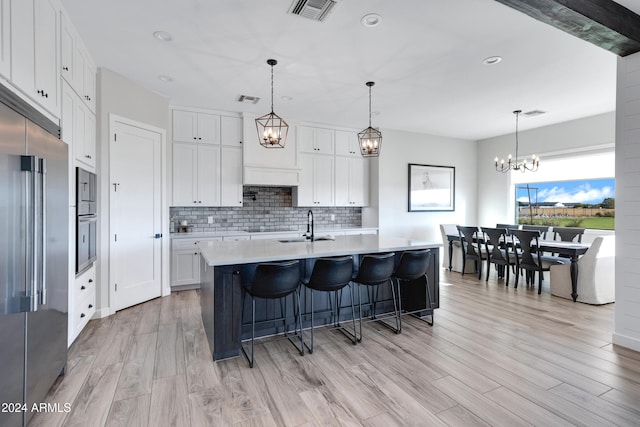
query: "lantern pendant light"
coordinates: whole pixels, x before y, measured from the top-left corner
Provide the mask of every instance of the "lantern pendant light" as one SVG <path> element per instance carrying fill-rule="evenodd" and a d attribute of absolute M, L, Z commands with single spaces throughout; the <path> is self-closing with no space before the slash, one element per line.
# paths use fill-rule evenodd
<path fill-rule="evenodd" d="M 267 64 L 271 66 L 271 112 L 265 115 L 255 119 L 258 136 L 260 141 L 260 145 L 266 148 L 284 148 L 288 133 L 288 124 L 280 117 L 274 113 L 273 102 L 273 68 L 278 62 L 274 59 L 268 59 Z"/>
<path fill-rule="evenodd" d="M 371 81 L 366 83 L 369 89 L 369 127 L 366 129 L 358 133 L 358 137 L 361 154 L 364 157 L 377 157 L 380 153 L 382 141 L 382 133 L 378 130 L 371 127 L 371 89 L 375 83 Z"/>

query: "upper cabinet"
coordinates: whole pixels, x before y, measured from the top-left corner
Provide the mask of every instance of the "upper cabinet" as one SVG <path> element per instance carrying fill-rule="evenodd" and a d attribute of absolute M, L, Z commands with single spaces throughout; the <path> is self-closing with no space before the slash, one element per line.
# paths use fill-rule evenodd
<path fill-rule="evenodd" d="M 335 130 L 335 154 L 340 156 L 361 157 L 358 140 L 357 134 L 355 131 L 351 131 Z"/>
<path fill-rule="evenodd" d="M 16 25 L 11 25 L 11 83 L 56 117 L 60 116 L 61 85 L 59 67 L 60 40 L 59 23 L 60 9 L 58 4 L 53 0 L 24 0 L 11 2 L 11 23 Z"/>
<path fill-rule="evenodd" d="M 72 24 L 63 13 L 61 16 L 61 50 L 60 71 L 63 78 L 74 90 L 91 111 L 95 113 L 96 98 L 95 94 L 96 90 L 96 67 Z"/>
<path fill-rule="evenodd" d="M 232 146 L 241 147 L 243 136 L 243 126 L 242 119 L 239 117 L 221 116 L 221 135 L 220 139 L 222 145 L 227 145 Z"/>
<path fill-rule="evenodd" d="M 334 154 L 334 135 L 335 131 L 331 129 L 320 128 L 301 125 L 298 128 L 298 143 L 300 152 L 316 154 Z"/>
<path fill-rule="evenodd" d="M 10 0 L 0 0 L 0 76 L 6 79 L 10 79 L 11 65 L 11 59 L 10 54 L 11 44 L 11 27 L 10 4 Z"/>
<path fill-rule="evenodd" d="M 220 116 L 212 114 L 191 111 L 173 110 L 173 140 L 179 142 L 193 142 L 211 144 L 220 144 Z"/>

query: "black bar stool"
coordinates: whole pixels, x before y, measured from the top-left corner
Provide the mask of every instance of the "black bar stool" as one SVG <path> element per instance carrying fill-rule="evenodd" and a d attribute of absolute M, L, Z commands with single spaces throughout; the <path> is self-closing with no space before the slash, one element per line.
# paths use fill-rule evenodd
<path fill-rule="evenodd" d="M 395 258 L 395 253 L 387 253 L 383 254 L 369 254 L 362 257 L 358 273 L 352 280 L 359 284 L 358 296 L 359 304 L 359 325 L 360 335 L 357 341 L 362 341 L 362 298 L 360 288 L 362 285 L 368 288 L 368 303 L 371 307 L 371 321 L 378 321 L 391 329 L 398 335 L 401 331 L 401 324 L 400 313 L 394 283 L 391 277 L 394 271 Z M 376 317 L 376 307 L 379 285 L 390 284 L 394 307 L 394 314 L 381 317 Z M 383 320 L 391 317 L 395 318 L 395 327 Z"/>
<path fill-rule="evenodd" d="M 406 251 L 401 254 L 399 263 L 392 277 L 397 280 L 398 288 L 398 298 L 401 305 L 402 303 L 400 296 L 401 282 L 408 282 L 424 278 L 424 282 L 426 295 L 425 300 L 425 308 L 421 308 L 403 313 L 401 309 L 401 314 L 410 314 L 432 326 L 434 322 L 434 311 L 431 296 L 429 282 L 427 274 L 430 264 L 431 257 L 429 249 L 421 249 L 423 250 Z M 431 319 L 430 321 L 418 313 L 429 311 Z"/>
<path fill-rule="evenodd" d="M 313 353 L 314 345 L 314 291 L 328 292 L 331 317 L 333 325 L 332 329 L 338 329 L 350 338 L 355 346 L 357 342 L 355 310 L 353 300 L 353 291 L 351 285 L 351 281 L 353 273 L 353 256 L 340 256 L 342 257 L 322 258 L 316 259 L 310 278 L 306 281 L 301 282 L 310 290 L 311 298 L 311 345 L 309 346 L 305 343 L 310 353 Z M 345 286 L 349 286 L 353 327 L 353 336 L 340 325 L 340 309 L 342 301 L 342 292 Z"/>
<path fill-rule="evenodd" d="M 243 283 L 244 291 L 244 296 L 250 295 L 252 303 L 252 318 L 251 353 L 250 358 L 241 342 L 241 351 L 249 363 L 250 367 L 253 368 L 254 360 L 255 320 L 255 298 L 270 299 L 281 299 L 293 294 L 294 300 L 295 334 L 288 334 L 286 326 L 286 315 L 285 310 L 281 310 L 283 319 L 285 326 L 284 336 L 298 349 L 301 355 L 304 355 L 304 344 L 302 332 L 302 325 L 298 287 L 300 279 L 299 261 L 295 260 L 294 261 L 263 263 L 257 265 L 255 272 L 251 281 L 247 283 Z M 291 337 L 300 337 L 300 349 Z M 300 329 L 298 332 L 298 325 L 300 325 Z"/>

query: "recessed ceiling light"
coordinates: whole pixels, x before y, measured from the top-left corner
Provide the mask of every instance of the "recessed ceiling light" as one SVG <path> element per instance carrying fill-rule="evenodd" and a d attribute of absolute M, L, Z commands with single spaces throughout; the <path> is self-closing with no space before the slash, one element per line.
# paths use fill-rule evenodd
<path fill-rule="evenodd" d="M 292 100 L 293 98 L 290 96 L 285 96 L 287 95 L 283 96 L 282 95 L 281 100 L 286 101 L 287 101 L 287 102 Z"/>
<path fill-rule="evenodd" d="M 174 81 L 173 80 L 173 78 L 171 76 L 165 75 L 159 75 L 158 78 L 161 81 L 166 83 Z"/>
<path fill-rule="evenodd" d="M 366 27 L 374 27 L 380 24 L 381 20 L 381 16 L 378 14 L 374 13 L 370 13 L 365 15 L 361 18 L 361 23 Z"/>
<path fill-rule="evenodd" d="M 502 61 L 503 58 L 499 56 L 491 56 L 486 58 L 481 62 L 485 65 L 494 65 Z"/>
<path fill-rule="evenodd" d="M 156 31 L 153 33 L 153 37 L 159 40 L 164 42 L 168 42 L 173 40 L 173 38 L 171 34 L 165 31 Z"/>

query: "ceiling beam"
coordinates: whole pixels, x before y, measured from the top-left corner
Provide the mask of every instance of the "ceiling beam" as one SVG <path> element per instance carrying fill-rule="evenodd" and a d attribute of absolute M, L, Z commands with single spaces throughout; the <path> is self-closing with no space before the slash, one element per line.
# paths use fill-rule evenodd
<path fill-rule="evenodd" d="M 611 0 L 495 0 L 531 17 L 612 52 L 620 56 L 626 56 L 640 51 L 640 16 L 632 11 Z"/>

